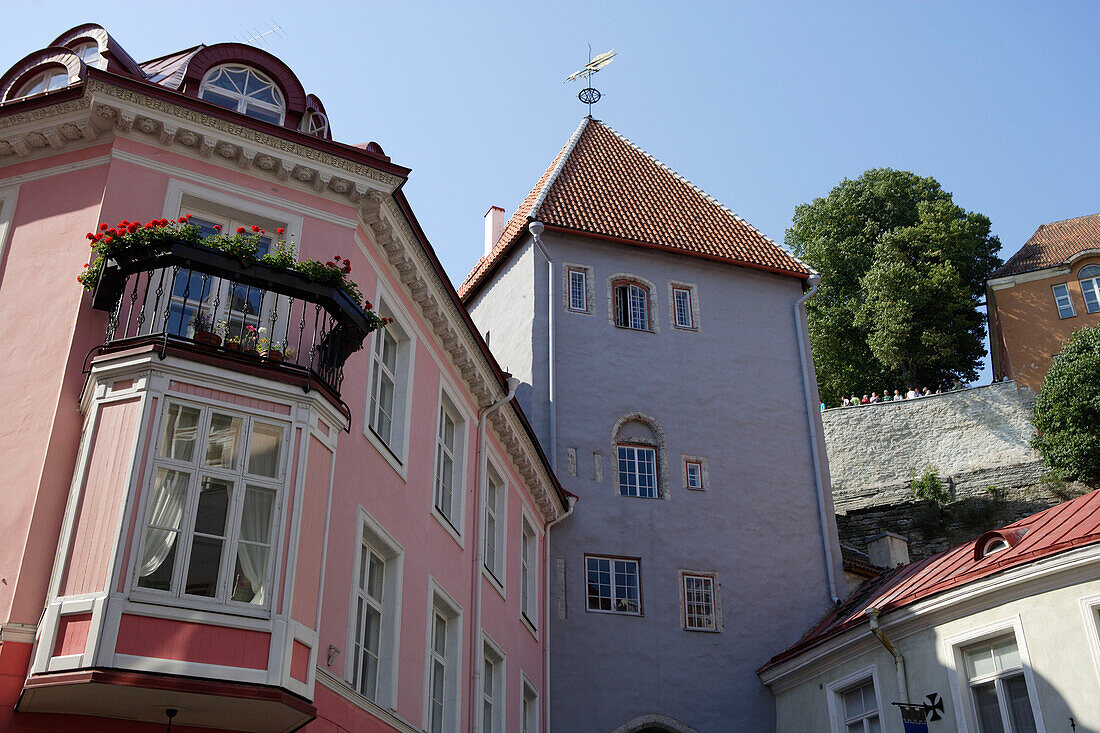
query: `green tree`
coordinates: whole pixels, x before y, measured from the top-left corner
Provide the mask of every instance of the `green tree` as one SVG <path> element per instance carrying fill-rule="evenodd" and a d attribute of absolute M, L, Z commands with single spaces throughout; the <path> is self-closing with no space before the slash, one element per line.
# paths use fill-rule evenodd
<path fill-rule="evenodd" d="M 1065 344 L 1048 371 L 1035 405 L 1033 422 L 1037 432 L 1031 444 L 1042 456 L 1049 469 L 1060 478 L 1077 480 L 1093 485 L 1100 483 L 1100 324 L 1076 331 Z"/>
<path fill-rule="evenodd" d="M 829 404 L 835 404 L 843 396 L 887 388 L 934 386 L 976 378 L 985 352 L 982 342 L 985 331 L 983 315 L 977 310 L 988 276 L 999 264 L 1000 241 L 990 233 L 989 218 L 958 207 L 934 179 L 891 169 L 872 169 L 853 180 L 845 179 L 825 197 L 797 207 L 784 241 L 791 250 L 821 274 L 820 292 L 807 303 L 808 323 L 821 396 Z"/>

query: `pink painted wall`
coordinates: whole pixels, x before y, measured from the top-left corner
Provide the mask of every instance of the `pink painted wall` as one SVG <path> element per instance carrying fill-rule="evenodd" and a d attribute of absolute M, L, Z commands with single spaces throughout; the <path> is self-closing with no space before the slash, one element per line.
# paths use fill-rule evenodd
<path fill-rule="evenodd" d="M 309 628 L 316 628 L 317 618 L 317 603 L 321 588 L 321 571 L 332 458 L 332 452 L 315 437 L 311 437 L 305 474 L 305 485 L 302 498 L 301 522 L 298 537 L 298 551 L 294 582 L 294 592 L 291 608 L 291 617 Z"/>
<path fill-rule="evenodd" d="M 122 614 L 115 653 L 129 655 L 186 661 L 252 669 L 267 669 L 271 634 L 260 631 L 227 627 L 127 614 Z"/>
<path fill-rule="evenodd" d="M 130 510 L 121 555 L 124 560 L 117 579 L 116 591 L 120 593 L 124 591 L 129 568 L 130 552 L 137 529 L 138 512 Z M 146 429 L 142 441 L 141 455 L 139 465 L 138 479 L 135 485 L 133 500 L 131 506 L 135 508 L 141 506 L 141 498 L 145 491 L 145 480 L 148 470 L 148 461 L 154 433 L 152 429 Z M 159 401 L 158 397 L 152 397 L 149 402 L 149 409 L 150 421 L 155 420 Z M 119 388 L 117 381 L 114 388 Z"/>
<path fill-rule="evenodd" d="M 91 626 L 91 612 L 75 614 L 63 615 L 58 620 L 52 656 L 56 657 L 84 653 Z"/>
<path fill-rule="evenodd" d="M 308 679 L 309 671 L 310 648 L 297 640 L 292 641 L 292 653 L 290 667 L 290 676 L 302 683 L 307 683 Z"/>
<path fill-rule="evenodd" d="M 246 409 L 259 410 L 285 415 L 289 415 L 291 410 L 288 405 L 276 403 L 266 400 L 240 394 L 233 394 L 192 384 L 174 381 L 170 381 L 170 390 L 181 393 L 219 401 L 239 406 Z"/>
<path fill-rule="evenodd" d="M 93 434 L 91 451 L 82 494 L 76 512 L 67 565 L 59 592 L 63 596 L 105 591 L 111 571 L 111 562 L 119 537 L 119 512 L 126 495 L 132 466 L 137 427 L 141 416 L 141 402 L 135 399 L 107 404 L 101 408 Z"/>

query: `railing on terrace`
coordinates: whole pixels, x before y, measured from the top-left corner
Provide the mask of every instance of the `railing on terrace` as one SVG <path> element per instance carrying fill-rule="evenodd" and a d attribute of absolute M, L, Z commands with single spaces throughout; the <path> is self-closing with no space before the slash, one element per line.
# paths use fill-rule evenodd
<path fill-rule="evenodd" d="M 93 294 L 93 307 L 110 313 L 104 345 L 98 351 L 114 350 L 142 343 L 160 343 L 163 354 L 170 345 L 186 345 L 197 350 L 218 355 L 243 364 L 257 365 L 302 377 L 307 391 L 314 380 L 321 383 L 339 397 L 345 359 L 360 348 L 370 329 L 365 312 L 340 288 L 309 280 L 301 274 L 258 262 L 246 265 L 231 254 L 178 240 L 170 240 L 147 250 L 124 253 L 106 262 Z M 206 331 L 195 316 L 201 316 L 212 328 Z"/>

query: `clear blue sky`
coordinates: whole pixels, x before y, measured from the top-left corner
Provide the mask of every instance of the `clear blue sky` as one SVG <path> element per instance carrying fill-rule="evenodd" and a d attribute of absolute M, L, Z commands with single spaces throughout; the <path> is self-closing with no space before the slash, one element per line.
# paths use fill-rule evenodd
<path fill-rule="evenodd" d="M 936 177 L 962 207 L 988 215 L 1008 257 L 1044 222 L 1100 211 L 1100 41 L 1100 4 L 1083 2 L 865 2 L 585 2 L 406 2 L 290 3 L 279 1 L 156 5 L 19 2 L 4 9 L 8 41 L 0 55 L 2 69 L 81 22 L 100 22 L 139 61 L 198 43 L 242 40 L 277 23 L 284 33 L 258 45 L 283 59 L 327 106 L 336 139 L 353 143 L 377 140 L 394 161 L 414 169 L 405 191 L 441 260 L 457 284 L 482 252 L 482 215 L 491 204 L 513 211 L 587 111 L 575 98 L 580 85 L 561 81 L 586 61 L 589 41 L 595 53 L 614 48 L 619 57 L 593 80 L 605 96 L 593 113 L 781 243 L 796 205 L 826 194 L 836 183 L 870 168 L 888 166 Z"/>

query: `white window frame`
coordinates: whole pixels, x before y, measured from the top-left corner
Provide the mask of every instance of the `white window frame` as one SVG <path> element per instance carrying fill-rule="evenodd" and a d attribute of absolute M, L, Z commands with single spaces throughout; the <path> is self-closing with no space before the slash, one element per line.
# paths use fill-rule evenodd
<path fill-rule="evenodd" d="M 383 317 L 394 318 L 393 322 L 371 334 L 369 347 L 370 352 L 364 408 L 363 435 L 372 444 L 403 480 L 407 480 L 408 451 L 411 429 L 411 410 L 416 346 L 417 340 L 414 332 L 407 324 L 411 322 L 404 311 L 395 307 L 395 299 L 386 291 L 380 278 L 377 279 L 375 311 Z M 390 440 L 387 442 L 374 426 L 375 417 L 373 407 L 376 382 L 379 378 L 380 365 L 377 355 L 377 349 L 383 338 L 383 331 L 390 333 L 397 343 L 396 367 L 393 376 L 395 385 L 393 399 Z"/>
<path fill-rule="evenodd" d="M 107 59 L 102 56 L 98 42 L 91 40 L 86 40 L 76 45 L 71 49 L 88 67 L 100 69 L 105 69 L 107 65 Z M 95 55 L 89 58 L 88 49 L 95 49 Z"/>
<path fill-rule="evenodd" d="M 490 459 L 486 461 L 485 482 L 483 488 L 485 514 L 482 518 L 484 551 L 483 573 L 493 586 L 503 597 L 505 593 L 507 566 L 507 513 L 508 497 L 511 487 L 503 472 L 496 469 L 497 461 Z M 497 483 L 497 506 L 492 507 L 489 500 L 490 496 L 489 488 L 492 483 Z M 488 551 L 490 540 L 492 540 L 494 559 L 490 561 Z M 487 530 L 490 514 L 493 519 L 493 529 L 492 534 Z"/>
<path fill-rule="evenodd" d="M 431 498 L 431 513 L 459 545 L 463 547 L 466 463 L 467 453 L 466 449 L 470 420 L 442 383 L 442 374 L 436 413 L 435 429 L 433 443 L 433 474 Z M 446 457 L 451 459 L 451 470 L 450 502 L 448 507 L 442 506 L 443 500 L 441 468 Z M 443 440 L 444 414 L 454 423 L 454 439 L 451 446 L 447 446 Z"/>
<path fill-rule="evenodd" d="M 624 329 L 649 332 L 653 330 L 651 313 L 653 294 L 650 289 L 643 284 L 632 280 L 624 279 L 612 282 L 612 302 L 611 302 L 613 321 L 616 327 Z M 620 321 L 619 315 L 618 292 L 620 288 L 625 288 L 624 295 L 626 299 L 624 312 L 625 319 Z"/>
<path fill-rule="evenodd" d="M 7 101 L 12 101 L 64 88 L 70 84 L 69 73 L 65 66 L 55 63 L 50 63 L 48 67 L 37 73 L 26 82 L 21 85 L 17 93 L 11 96 Z M 46 82 L 44 88 L 36 92 L 28 91 L 42 82 Z M 65 83 L 57 83 L 59 79 L 63 79 Z"/>
<path fill-rule="evenodd" d="M 526 505 L 521 508 L 521 516 L 518 577 L 518 584 L 520 588 L 520 618 L 531 633 L 537 637 L 540 581 L 542 533 L 527 511 Z"/>
<path fill-rule="evenodd" d="M 660 471 L 658 450 L 656 446 L 638 444 L 626 441 L 616 444 L 616 470 L 618 490 L 621 496 L 633 498 L 654 499 L 662 499 L 662 488 L 660 484 Z M 636 485 L 625 484 L 623 480 L 622 462 L 626 460 L 634 468 L 633 473 L 637 478 L 643 475 L 640 469 L 642 451 L 653 455 L 650 464 L 652 468 L 653 495 L 641 494 L 642 488 L 640 480 Z M 622 455 L 625 450 L 626 458 Z"/>
<path fill-rule="evenodd" d="M 880 726 L 883 731 L 888 730 L 884 717 L 882 690 L 879 680 L 877 666 L 872 665 L 861 669 L 831 682 L 826 685 L 826 690 L 830 727 L 832 733 L 847 733 L 847 722 L 843 699 L 843 695 L 851 690 L 859 688 L 870 682 L 874 688 Z"/>
<path fill-rule="evenodd" d="M 1068 283 L 1060 283 L 1051 286 L 1060 320 L 1073 317 L 1077 316 L 1068 287 Z"/>
<path fill-rule="evenodd" d="M 640 559 L 585 553 L 583 569 L 584 575 L 585 611 L 591 613 L 636 616 L 644 616 L 644 607 Z M 611 609 L 592 608 L 589 603 L 588 584 L 589 560 L 608 561 L 611 578 L 610 588 L 611 592 Z M 624 610 L 618 610 L 616 607 L 622 599 L 618 597 L 615 579 L 616 570 L 615 563 L 619 562 L 626 563 L 632 563 L 636 568 L 638 607 L 638 611 Z"/>
<path fill-rule="evenodd" d="M 0 188 L 0 263 L 4 262 L 4 257 L 8 243 L 14 211 L 17 205 L 19 188 L 17 185 L 5 188 Z"/>
<path fill-rule="evenodd" d="M 520 733 L 539 733 L 541 715 L 538 690 L 530 680 L 525 673 L 521 673 L 520 704 Z"/>
<path fill-rule="evenodd" d="M 1082 267 L 1078 272 L 1078 282 L 1081 289 L 1085 304 L 1087 313 L 1096 313 L 1100 312 L 1100 273 L 1085 277 L 1081 277 L 1082 273 L 1086 270 L 1100 266 L 1095 264 L 1089 264 Z M 1096 305 L 1090 308 L 1090 302 Z"/>
<path fill-rule="evenodd" d="M 142 496 L 128 576 L 128 594 L 130 598 L 150 603 L 256 617 L 269 617 L 277 590 L 275 586 L 280 563 L 283 521 L 291 452 L 291 436 L 295 427 L 288 421 L 222 404 L 202 402 L 171 396 L 163 399 L 159 407 Z M 139 586 L 141 549 L 149 530 L 152 495 L 158 468 L 186 472 L 189 476 L 176 542 L 169 590 Z M 228 585 L 240 540 L 241 518 L 248 484 L 276 492 L 270 520 L 265 602 L 261 605 L 233 600 Z M 184 590 L 193 542 L 203 476 L 233 480 L 235 489 L 226 511 L 218 578 L 218 589 L 214 597 L 186 594 Z M 241 439 L 237 447 L 239 468 L 232 470 L 206 466 L 203 456 L 208 439 L 211 415 L 215 413 L 241 419 Z M 159 455 L 170 408 L 175 405 L 200 410 L 192 459 L 188 462 Z M 257 423 L 275 426 L 282 430 L 281 458 L 277 477 L 265 477 L 246 473 L 254 427 Z"/>
<path fill-rule="evenodd" d="M 427 618 L 425 643 L 424 696 L 422 730 L 432 733 L 433 675 L 433 663 L 437 656 L 433 647 L 434 630 L 437 614 L 447 621 L 446 642 L 443 656 L 444 670 L 444 680 L 442 693 L 443 715 L 441 730 L 445 733 L 453 733 L 459 730 L 461 718 L 462 681 L 465 676 L 462 672 L 462 610 L 453 597 L 441 588 L 434 578 L 429 576 Z"/>
<path fill-rule="evenodd" d="M 565 271 L 565 290 L 564 297 L 566 310 L 575 313 L 590 314 L 592 310 L 591 275 L 591 268 L 585 266 L 566 263 L 564 267 Z M 580 299 L 579 304 L 576 297 L 578 293 L 578 285 Z"/>
<path fill-rule="evenodd" d="M 481 690 L 479 690 L 478 729 L 484 733 L 504 733 L 506 729 L 506 657 L 500 646 L 495 643 L 483 632 L 482 668 Z M 490 704 L 491 718 L 487 726 L 484 713 L 486 701 Z M 485 675 L 485 667 L 491 665 L 493 674 L 491 682 Z"/>
<path fill-rule="evenodd" d="M 1093 661 L 1098 684 L 1100 687 L 1100 594 L 1080 598 L 1079 602 L 1086 634 L 1089 641 L 1089 647 Z"/>
<path fill-rule="evenodd" d="M 287 103 L 282 91 L 276 81 L 263 71 L 245 64 L 231 62 L 216 65 L 206 72 L 198 90 L 198 98 L 225 109 L 230 109 L 213 101 L 205 99 L 204 94 L 208 90 L 228 99 L 236 99 L 237 105 L 236 112 L 254 119 L 271 124 L 283 125 L 286 119 Z M 213 84 L 214 77 L 223 69 L 249 72 L 265 83 L 271 85 L 274 97 L 279 101 L 274 104 Z M 279 117 L 278 123 L 248 114 L 248 106 L 254 106 L 265 111 L 277 113 Z"/>
<path fill-rule="evenodd" d="M 1035 721 L 1037 733 L 1046 733 L 1039 702 L 1036 683 L 1024 635 L 1020 616 L 1016 615 L 949 636 L 943 640 L 944 656 L 948 669 L 948 677 L 955 682 L 951 686 L 958 731 L 979 731 L 964 654 L 964 650 L 983 642 L 1012 635 L 1016 642 Z"/>
<path fill-rule="evenodd" d="M 396 708 L 397 698 L 401 612 L 402 601 L 404 549 L 363 506 L 359 505 L 357 523 L 359 542 L 355 549 L 351 586 L 347 647 L 348 652 L 345 662 L 345 681 L 353 689 L 379 705 L 392 710 Z M 372 698 L 359 690 L 355 660 L 357 605 L 360 596 L 358 585 L 363 546 L 382 558 L 385 563 L 383 582 L 383 594 L 376 695 Z"/>
<path fill-rule="evenodd" d="M 679 582 L 681 617 L 681 627 L 686 631 L 712 633 L 721 632 L 723 628 L 719 595 L 718 572 L 710 571 L 681 570 Z M 691 625 L 690 621 L 691 617 L 688 611 L 689 600 L 687 596 L 688 578 L 706 582 L 710 587 L 710 624 L 705 626 Z"/>

